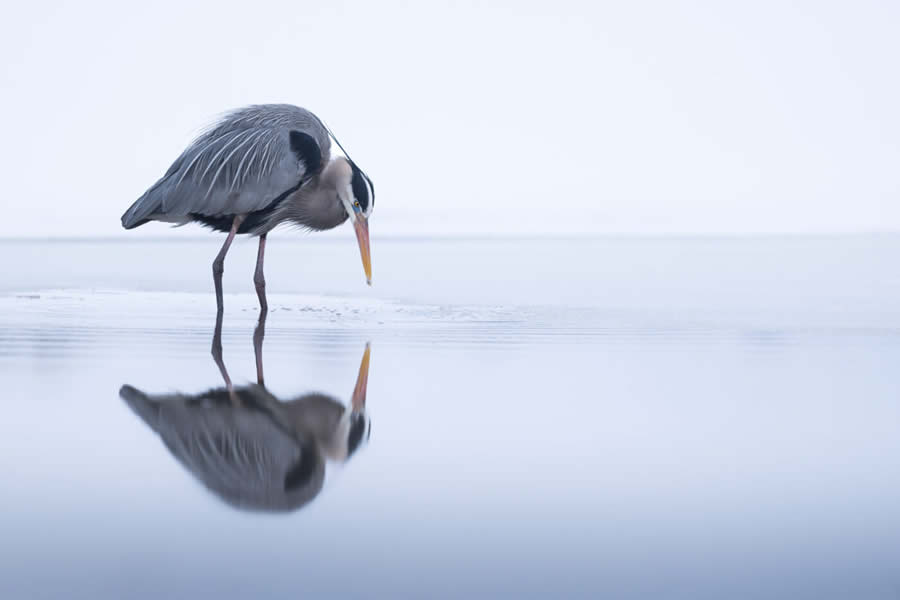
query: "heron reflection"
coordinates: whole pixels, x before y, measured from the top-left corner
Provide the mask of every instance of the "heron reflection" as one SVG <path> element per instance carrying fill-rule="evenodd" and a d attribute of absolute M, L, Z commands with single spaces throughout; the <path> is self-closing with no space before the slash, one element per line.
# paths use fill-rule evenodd
<path fill-rule="evenodd" d="M 319 393 L 310 393 L 288 400 L 278 399 L 265 387 L 262 368 L 262 344 L 265 327 L 265 312 L 261 317 L 254 334 L 254 349 L 257 366 L 257 384 L 233 387 L 222 359 L 220 312 L 213 337 L 212 352 L 226 385 L 198 394 L 149 394 L 126 384 L 120 390 L 120 396 L 142 420 L 160 436 L 164 444 L 189 472 L 226 503 L 241 509 L 274 512 L 294 511 L 313 500 L 323 488 L 327 464 L 346 462 L 368 439 L 371 425 L 365 409 L 370 350 L 366 345 L 349 408 L 334 397 Z"/>

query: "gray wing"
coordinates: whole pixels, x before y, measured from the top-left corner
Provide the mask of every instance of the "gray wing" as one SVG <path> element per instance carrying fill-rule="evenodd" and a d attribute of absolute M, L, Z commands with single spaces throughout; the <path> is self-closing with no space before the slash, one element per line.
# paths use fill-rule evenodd
<path fill-rule="evenodd" d="M 277 409 L 278 402 L 262 386 L 249 386 L 234 390 L 243 403 L 240 407 L 232 405 L 229 393 L 223 389 L 211 390 L 203 394 L 192 396 L 178 394 L 151 396 L 127 385 L 120 390 L 120 395 L 137 414 L 157 433 L 174 457 L 211 491 L 230 504 L 239 508 L 276 511 L 296 509 L 313 499 L 324 484 L 325 462 L 314 442 L 303 435 L 295 435 L 281 423 L 278 416 L 260 408 Z"/>
<path fill-rule="evenodd" d="M 256 105 L 231 112 L 195 140 L 170 167 L 166 174 L 140 197 L 121 218 L 124 228 L 135 227 L 151 219 L 185 221 L 193 214 L 208 216 L 224 216 L 250 213 L 264 209 L 290 189 L 294 189 L 319 171 L 330 158 L 330 141 L 328 133 L 318 118 L 307 110 L 289 105 Z"/>

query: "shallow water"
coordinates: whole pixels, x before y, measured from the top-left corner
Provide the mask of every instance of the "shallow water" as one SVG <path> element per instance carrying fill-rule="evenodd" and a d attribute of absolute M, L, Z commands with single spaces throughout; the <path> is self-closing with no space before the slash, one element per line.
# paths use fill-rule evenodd
<path fill-rule="evenodd" d="M 322 487 L 300 506 L 262 511 L 215 489 L 118 395 L 125 383 L 146 393 L 194 396 L 224 384 L 210 351 L 216 321 L 208 267 L 219 240 L 0 242 L 6 262 L 0 290 L 0 377 L 6 386 L 1 425 L 0 598 L 377 597 L 895 597 L 900 589 L 900 368 L 900 238 L 886 236 L 830 238 L 495 240 L 374 240 L 374 288 L 366 288 L 353 241 L 273 238 L 267 251 L 270 306 L 261 352 L 270 409 L 314 390 L 349 405 L 366 342 L 372 343 L 366 409 L 372 435 L 351 456 L 328 459 Z M 226 266 L 222 359 L 236 387 L 257 381 L 254 341 L 257 313 L 251 282 L 253 247 L 236 244 Z M 203 405 L 239 422 L 249 403 Z"/>

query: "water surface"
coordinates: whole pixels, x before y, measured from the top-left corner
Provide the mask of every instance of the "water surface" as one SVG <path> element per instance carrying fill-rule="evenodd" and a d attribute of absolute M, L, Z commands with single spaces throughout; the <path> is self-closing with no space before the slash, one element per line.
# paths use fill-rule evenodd
<path fill-rule="evenodd" d="M 236 503 L 212 490 L 118 394 L 126 383 L 143 392 L 195 397 L 225 384 L 210 351 L 216 323 L 209 268 L 217 238 L 133 241 L 0 242 L 6 258 L 0 292 L 0 378 L 5 386 L 1 431 L 0 594 L 5 598 L 391 597 L 896 597 L 900 586 L 900 369 L 900 239 L 892 237 L 701 239 L 374 240 L 374 288 L 368 289 L 352 240 L 274 239 L 267 251 L 270 306 L 261 353 L 267 391 L 281 403 L 315 391 L 349 407 L 366 342 L 372 345 L 366 411 L 372 434 L 350 457 L 331 456 L 320 487 L 306 503 L 276 511 Z M 258 317 L 251 279 L 254 249 L 236 244 L 226 266 L 222 358 L 235 387 L 258 381 L 254 337 Z"/>

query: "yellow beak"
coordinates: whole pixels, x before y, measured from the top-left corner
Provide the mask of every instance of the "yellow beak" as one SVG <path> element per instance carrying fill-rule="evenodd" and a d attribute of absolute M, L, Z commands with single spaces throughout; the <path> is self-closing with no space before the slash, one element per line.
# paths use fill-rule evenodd
<path fill-rule="evenodd" d="M 370 248 L 368 224 L 366 217 L 360 215 L 355 221 L 354 226 L 360 249 L 364 269 L 366 277 L 367 284 L 371 286 L 372 275 L 370 253 Z"/>
<path fill-rule="evenodd" d="M 368 376 L 370 356 L 370 345 L 367 343 L 360 367 L 357 381 L 352 396 L 352 408 L 353 412 L 360 412 L 365 408 Z"/>

